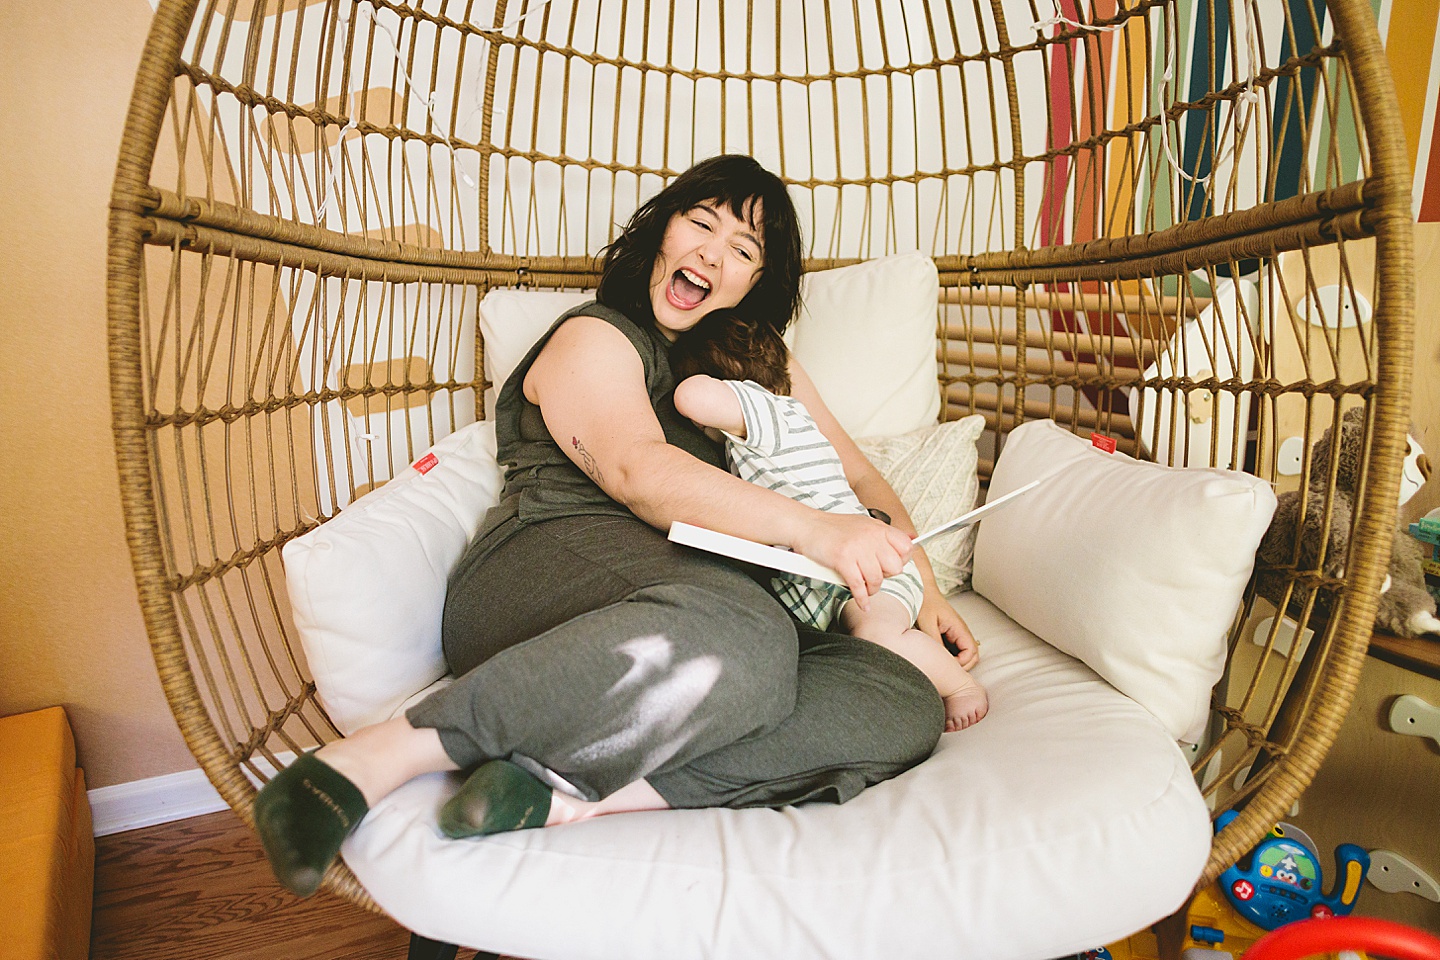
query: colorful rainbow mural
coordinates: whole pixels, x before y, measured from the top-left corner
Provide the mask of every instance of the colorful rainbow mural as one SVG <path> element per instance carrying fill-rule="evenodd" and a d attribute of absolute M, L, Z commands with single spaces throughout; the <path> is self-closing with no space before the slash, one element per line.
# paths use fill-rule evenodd
<path fill-rule="evenodd" d="M 1171 100 L 1199 100 L 1220 81 L 1243 79 L 1249 63 L 1230 64 L 1230 50 L 1246 48 L 1247 24 L 1231 22 L 1243 5 L 1202 0 L 1177 0 L 1172 21 L 1162 24 L 1157 15 L 1148 63 L 1143 23 L 1132 23 L 1123 29 L 1085 32 L 1054 48 L 1049 59 L 1049 93 L 1053 110 L 1049 134 L 1051 146 L 1084 141 L 1103 129 L 1118 129 L 1162 108 L 1163 84 L 1146 80 L 1173 70 Z M 1175 221 L 1198 219 L 1220 209 L 1207 183 L 1164 177 L 1173 187 L 1150 196 L 1152 180 L 1147 169 L 1168 162 L 1157 145 L 1143 163 L 1134 162 L 1132 142 L 1121 138 L 1110 143 L 1102 160 L 1062 157 L 1053 160 L 1035 234 L 1036 244 L 1078 242 L 1168 226 Z M 1268 120 L 1277 153 L 1272 159 L 1267 199 L 1280 199 L 1357 178 L 1362 153 L 1355 135 L 1351 98 L 1333 94 L 1344 87 L 1333 62 L 1323 79 L 1314 68 L 1276 79 L 1269 90 Z M 1440 0 L 1371 0 L 1393 74 L 1415 175 L 1414 210 L 1419 221 L 1440 221 L 1440 4 Z M 1326 0 L 1269 0 L 1254 7 L 1257 32 L 1266 38 L 1266 62 L 1282 62 L 1333 40 Z M 1208 124 L 1196 113 L 1181 121 L 1174 143 L 1175 159 L 1183 170 L 1200 179 L 1211 173 L 1221 114 L 1215 113 Z M 1104 23 L 1136 0 L 1054 0 L 1056 15 L 1075 22 Z M 1177 50 L 1170 65 L 1159 32 L 1172 30 Z M 1147 222 L 1123 222 L 1124 212 L 1148 210 Z M 1103 76 L 1101 84 L 1076 82 L 1082 72 Z M 1334 115 L 1323 104 L 1322 84 L 1332 91 Z M 1333 123 L 1337 140 L 1322 160 L 1319 144 L 1328 144 Z M 1071 222 L 1063 222 L 1067 210 L 1075 210 Z M 1067 28 L 1050 27 L 1052 37 Z"/>

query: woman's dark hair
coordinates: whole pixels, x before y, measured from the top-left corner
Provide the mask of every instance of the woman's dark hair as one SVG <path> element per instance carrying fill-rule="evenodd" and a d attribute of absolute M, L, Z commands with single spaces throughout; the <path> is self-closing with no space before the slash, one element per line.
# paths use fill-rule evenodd
<path fill-rule="evenodd" d="M 696 163 L 638 209 L 620 236 L 606 247 L 597 299 L 641 323 L 654 321 L 649 289 L 653 265 L 671 217 L 707 202 L 726 204 L 735 216 L 744 221 L 758 199 L 762 214 L 763 261 L 757 283 L 737 307 L 746 317 L 781 333 L 798 311 L 802 250 L 798 219 L 783 182 L 748 155 L 721 155 Z"/>
<path fill-rule="evenodd" d="M 736 309 L 720 309 L 707 314 L 693 327 L 680 335 L 670 351 L 670 366 L 676 382 L 696 374 L 704 374 L 724 380 L 751 380 L 777 395 L 787 396 L 792 392 L 788 367 L 788 351 L 779 332 L 769 326 L 747 318 Z"/>

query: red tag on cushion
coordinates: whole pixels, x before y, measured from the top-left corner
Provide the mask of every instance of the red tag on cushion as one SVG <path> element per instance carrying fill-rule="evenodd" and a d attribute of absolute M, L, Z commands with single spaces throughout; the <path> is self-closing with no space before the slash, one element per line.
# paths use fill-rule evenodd
<path fill-rule="evenodd" d="M 431 451 L 412 465 L 414 469 L 422 475 L 426 473 L 437 465 L 439 461 L 437 456 Z"/>
<path fill-rule="evenodd" d="M 1095 432 L 1091 432 L 1091 441 L 1093 446 L 1107 453 L 1115 453 L 1117 446 L 1117 442 L 1114 438 Z"/>

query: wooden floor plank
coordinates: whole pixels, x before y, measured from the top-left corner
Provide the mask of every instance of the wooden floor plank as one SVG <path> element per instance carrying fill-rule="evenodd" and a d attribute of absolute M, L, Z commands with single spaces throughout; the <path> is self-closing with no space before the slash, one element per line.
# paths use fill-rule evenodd
<path fill-rule="evenodd" d="M 275 883 L 257 839 L 236 815 L 228 811 L 96 839 L 95 910 L 90 960 L 271 960 L 281 956 L 292 960 L 405 960 L 409 933 L 393 921 L 323 892 L 303 901 L 290 895 Z M 474 951 L 461 950 L 460 960 L 474 958 Z"/>

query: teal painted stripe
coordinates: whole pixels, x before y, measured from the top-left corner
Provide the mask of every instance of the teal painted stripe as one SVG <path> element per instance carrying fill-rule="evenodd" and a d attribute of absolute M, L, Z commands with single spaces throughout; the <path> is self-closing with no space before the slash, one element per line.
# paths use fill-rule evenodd
<path fill-rule="evenodd" d="M 1196 16 L 1191 45 L 1191 63 L 1187 99 L 1192 102 L 1200 101 L 1210 92 L 1224 86 L 1230 42 L 1230 13 L 1228 0 L 1212 0 Z M 1191 177 L 1202 178 L 1212 174 L 1216 140 L 1219 134 L 1218 107 L 1190 110 L 1185 119 L 1185 148 L 1181 161 L 1182 167 Z M 1180 186 L 1186 220 L 1199 220 L 1212 212 L 1208 184 L 1194 180 L 1184 180 Z M 1214 49 L 1213 63 L 1209 57 L 1212 45 Z"/>
<path fill-rule="evenodd" d="M 1164 85 L 1160 80 L 1167 65 L 1165 41 L 1174 25 L 1178 23 L 1174 73 L 1170 83 L 1172 99 L 1179 89 L 1179 78 L 1184 76 L 1188 56 L 1195 0 L 1179 0 L 1174 6 L 1166 8 L 1161 18 L 1160 36 L 1152 44 L 1154 50 L 1150 73 L 1157 81 L 1152 83 L 1147 112 L 1153 116 L 1159 116 L 1168 105 L 1164 101 Z M 1147 140 L 1147 175 L 1141 178 L 1142 195 L 1139 209 L 1150 213 L 1152 220 L 1139 226 L 1144 229 L 1164 229 L 1175 224 L 1172 200 L 1175 182 L 1178 178 L 1165 153 L 1158 129 Z M 1171 127 L 1171 150 L 1178 152 L 1177 131 Z"/>
<path fill-rule="evenodd" d="M 1317 70 L 1308 67 L 1300 69 L 1294 77 L 1282 76 L 1276 81 L 1275 104 L 1271 141 L 1276 151 L 1272 163 L 1273 189 L 1268 199 L 1283 199 L 1297 195 L 1302 190 L 1302 177 L 1309 153 L 1301 123 L 1312 121 L 1316 99 Z M 1306 54 L 1318 44 L 1316 28 L 1323 29 L 1327 8 L 1324 0 L 1314 0 L 1316 19 L 1312 22 L 1310 14 L 1310 0 L 1287 0 L 1290 12 L 1289 25 L 1282 42 L 1278 62 L 1282 63 L 1294 56 Z"/>

